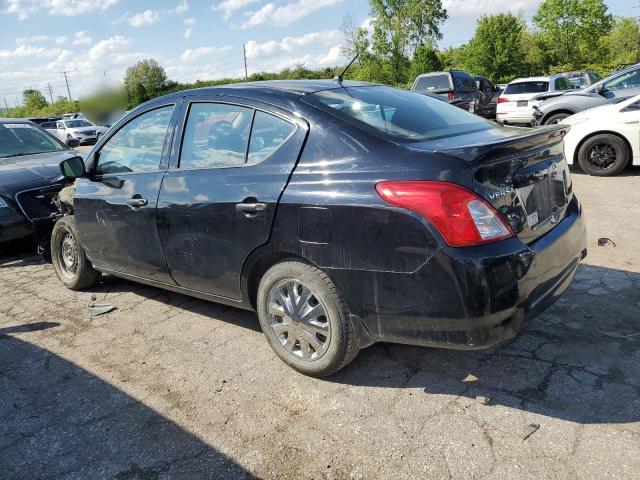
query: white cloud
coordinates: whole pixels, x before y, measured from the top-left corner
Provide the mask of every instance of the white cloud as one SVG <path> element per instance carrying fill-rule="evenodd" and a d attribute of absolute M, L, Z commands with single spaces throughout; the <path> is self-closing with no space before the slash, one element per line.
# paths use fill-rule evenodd
<path fill-rule="evenodd" d="M 314 32 L 297 37 L 286 37 L 278 41 L 273 40 L 261 43 L 253 41 L 246 42 L 246 51 L 248 56 L 256 59 L 263 56 L 271 56 L 279 54 L 295 52 L 297 50 L 306 50 L 308 46 L 321 47 L 339 47 L 342 40 L 342 35 L 340 31 L 336 30 L 328 30 L 330 31 Z"/>
<path fill-rule="evenodd" d="M 516 14 L 522 10 L 535 10 L 542 0 L 477 0 L 473 1 L 463 0 L 443 0 L 442 4 L 447 11 L 450 18 L 469 17 L 475 18 L 483 14 L 489 15 L 498 13 L 509 12 Z"/>
<path fill-rule="evenodd" d="M 298 0 L 298 1 L 290 3 L 277 7 L 272 3 L 267 3 L 260 9 L 254 12 L 248 12 L 244 14 L 248 17 L 246 22 L 242 24 L 242 28 L 249 28 L 265 24 L 275 26 L 285 26 L 290 24 L 321 9 L 341 3 L 344 0 Z"/>
<path fill-rule="evenodd" d="M 50 49 L 43 47 L 37 47 L 27 44 L 22 44 L 12 50 L 7 49 L 3 50 L 0 50 L 0 60 L 5 59 L 30 57 L 39 58 L 53 57 L 59 54 L 60 49 Z"/>
<path fill-rule="evenodd" d="M 191 25 L 195 24 L 195 18 L 185 18 L 183 21 L 184 24 L 187 25 Z"/>
<path fill-rule="evenodd" d="M 92 43 L 92 39 L 91 37 L 87 35 L 86 31 L 79 31 L 74 34 L 74 38 L 72 42 L 73 45 L 91 45 Z"/>
<path fill-rule="evenodd" d="M 117 35 L 101 41 L 97 43 L 91 47 L 88 52 L 89 57 L 92 58 L 97 59 L 109 53 L 120 51 L 131 43 L 131 40 L 127 38 L 122 36 Z"/>
<path fill-rule="evenodd" d="M 210 57 L 222 53 L 230 51 L 234 47 L 228 46 L 221 47 L 200 47 L 196 49 L 189 49 L 185 50 L 181 56 L 181 60 L 184 62 L 191 62 L 199 59 L 202 57 Z"/>
<path fill-rule="evenodd" d="M 46 41 L 50 38 L 48 36 L 40 35 L 35 35 L 37 36 L 25 37 L 19 37 L 15 39 L 16 44 L 34 43 Z"/>
<path fill-rule="evenodd" d="M 101 0 L 97 2 L 93 0 L 5 0 L 6 7 L 5 12 L 11 14 L 16 14 L 21 21 L 29 17 L 29 16 L 42 10 L 46 10 L 49 15 L 75 16 L 90 13 L 94 13 L 98 10 L 106 10 L 118 2 L 120 0 Z"/>
<path fill-rule="evenodd" d="M 190 27 L 184 31 L 184 38 L 187 40 L 191 39 L 192 35 L 192 28 Z"/>
<path fill-rule="evenodd" d="M 189 10 L 189 6 L 186 0 L 180 0 L 178 4 L 175 8 L 171 10 L 171 13 L 180 14 L 181 14 Z"/>
<path fill-rule="evenodd" d="M 57 45 L 61 45 L 65 43 L 67 39 L 67 37 L 63 35 L 62 36 L 58 36 L 55 38 L 55 42 Z"/>
<path fill-rule="evenodd" d="M 155 23 L 160 20 L 160 12 L 153 10 L 146 10 L 146 11 L 134 14 L 128 18 L 128 23 L 132 26 L 137 28 L 139 27 L 151 25 Z"/>
<path fill-rule="evenodd" d="M 258 1 L 259 0 L 225 0 L 220 3 L 216 5 L 212 6 L 212 10 L 217 11 L 221 11 L 224 19 L 227 20 L 237 11 L 249 5 Z"/>

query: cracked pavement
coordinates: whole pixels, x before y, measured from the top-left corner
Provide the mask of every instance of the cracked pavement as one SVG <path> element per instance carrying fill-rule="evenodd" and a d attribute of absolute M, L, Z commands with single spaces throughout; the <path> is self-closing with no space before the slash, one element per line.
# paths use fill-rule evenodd
<path fill-rule="evenodd" d="M 72 292 L 60 286 L 51 267 L 29 253 L 0 259 L 0 476 L 4 479 L 69 478 L 162 479 L 166 478 L 205 479 L 485 478 L 558 479 L 638 478 L 640 467 L 640 335 L 640 213 L 637 208 L 640 169 L 612 179 L 593 178 L 574 172 L 574 186 L 587 211 L 589 226 L 589 254 L 565 296 L 541 317 L 529 323 L 514 341 L 485 351 L 465 352 L 382 344 L 363 350 L 352 365 L 327 380 L 310 379 L 289 369 L 272 354 L 253 314 L 108 277 L 90 292 Z M 87 308 L 92 295 L 118 308 L 107 315 L 91 317 Z M 597 247 L 598 237 L 610 237 L 618 246 Z"/>

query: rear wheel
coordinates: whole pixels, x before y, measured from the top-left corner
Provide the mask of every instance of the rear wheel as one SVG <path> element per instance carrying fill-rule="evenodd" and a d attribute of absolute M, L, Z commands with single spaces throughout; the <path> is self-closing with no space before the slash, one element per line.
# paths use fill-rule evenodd
<path fill-rule="evenodd" d="M 326 274 L 317 268 L 299 261 L 287 261 L 276 265 L 267 271 L 263 277 L 258 288 L 257 308 L 261 327 L 270 345 L 278 356 L 287 364 L 302 373 L 314 376 L 327 376 L 341 369 L 353 360 L 359 351 L 359 347 L 353 323 L 349 316 L 346 305 L 336 287 Z"/>
<path fill-rule="evenodd" d="M 568 113 L 559 113 L 549 117 L 549 118 L 545 120 L 544 124 L 547 125 L 557 124 L 563 122 L 561 121 L 570 116 L 570 114 Z"/>
<path fill-rule="evenodd" d="M 612 176 L 617 174 L 623 170 L 628 162 L 629 158 L 629 153 L 625 143 L 620 137 L 610 134 L 600 134 L 587 139 L 581 146 L 578 153 L 578 163 L 584 172 L 594 176 Z"/>
<path fill-rule="evenodd" d="M 64 216 L 57 221 L 53 228 L 51 239 L 51 253 L 52 263 L 57 276 L 67 288 L 74 290 L 79 290 L 90 287 L 98 280 L 100 273 L 94 269 L 77 240 L 77 235 L 73 216 Z"/>

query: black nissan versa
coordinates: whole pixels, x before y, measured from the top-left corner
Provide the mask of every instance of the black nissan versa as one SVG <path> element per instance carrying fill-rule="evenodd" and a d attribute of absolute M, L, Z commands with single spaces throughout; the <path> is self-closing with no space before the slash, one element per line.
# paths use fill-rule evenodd
<path fill-rule="evenodd" d="M 532 130 L 502 127 L 427 96 L 379 85 L 326 81 L 285 81 L 243 84 L 181 92 L 153 100 L 132 111 L 109 131 L 83 162 L 73 158 L 60 166 L 66 178 L 75 178 L 73 200 L 53 229 L 52 254 L 57 275 L 69 288 L 89 287 L 101 272 L 257 312 L 262 329 L 274 351 L 288 364 L 307 375 L 330 375 L 351 361 L 360 349 L 378 341 L 464 349 L 483 348 L 514 337 L 524 322 L 542 312 L 567 288 L 586 250 L 584 221 L 563 153 L 564 127 L 559 125 Z"/>
<path fill-rule="evenodd" d="M 51 221 L 48 217 L 57 210 L 51 202 L 52 198 L 60 189 L 62 185 L 56 178 L 60 176 L 59 165 L 61 161 L 76 156 L 76 152 L 28 120 L 1 118 L 0 123 L 0 244 L 22 240 L 33 235 L 37 224 L 44 233 L 50 231 Z"/>

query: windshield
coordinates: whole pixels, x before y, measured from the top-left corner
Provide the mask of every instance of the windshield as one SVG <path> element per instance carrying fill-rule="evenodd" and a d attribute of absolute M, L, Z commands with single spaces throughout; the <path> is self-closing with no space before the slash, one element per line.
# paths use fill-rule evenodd
<path fill-rule="evenodd" d="M 63 122 L 65 124 L 67 128 L 76 128 L 93 126 L 93 124 L 85 120 L 67 120 Z"/>
<path fill-rule="evenodd" d="M 492 125 L 486 120 L 453 106 L 425 95 L 384 86 L 361 86 L 340 88 L 318 92 L 304 96 L 303 100 L 354 125 L 391 140 L 400 141 L 420 141 L 457 135 L 490 129 Z"/>
<path fill-rule="evenodd" d="M 507 86 L 504 92 L 506 94 L 519 94 L 540 93 L 547 92 L 549 84 L 547 81 L 528 81 L 524 82 L 512 83 Z"/>
<path fill-rule="evenodd" d="M 26 123 L 0 123 L 0 158 L 33 154 L 66 150 L 66 147 L 44 132 L 37 127 Z"/>

